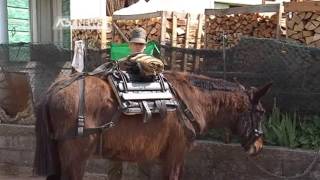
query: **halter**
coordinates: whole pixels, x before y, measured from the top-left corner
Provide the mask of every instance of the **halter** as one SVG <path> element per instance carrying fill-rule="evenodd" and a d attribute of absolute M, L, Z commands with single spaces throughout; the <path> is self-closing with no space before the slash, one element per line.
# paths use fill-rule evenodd
<path fill-rule="evenodd" d="M 256 141 L 258 139 L 264 135 L 263 131 L 261 127 L 261 121 L 257 122 L 259 123 L 258 127 L 254 127 L 254 124 L 256 120 L 254 119 L 254 115 L 257 113 L 264 113 L 264 111 L 260 110 L 257 109 L 258 104 L 252 103 L 252 102 L 250 99 L 251 104 L 251 108 L 246 112 L 244 113 L 250 113 L 249 118 L 250 116 L 248 123 L 250 123 L 250 127 L 249 131 L 251 131 L 248 136 L 247 135 L 247 129 L 244 131 L 246 132 L 245 136 L 247 137 L 248 137 L 242 145 L 245 149 L 248 149 L 250 145 Z M 244 127 L 247 128 L 247 126 Z"/>

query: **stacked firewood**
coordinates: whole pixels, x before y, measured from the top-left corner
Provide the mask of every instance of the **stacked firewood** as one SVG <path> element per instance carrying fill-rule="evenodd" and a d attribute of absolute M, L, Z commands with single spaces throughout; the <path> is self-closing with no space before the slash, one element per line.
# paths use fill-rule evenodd
<path fill-rule="evenodd" d="M 127 39 L 130 39 L 130 34 L 133 28 L 137 27 L 141 27 L 145 29 L 147 33 L 147 37 L 148 41 L 152 40 L 160 42 L 161 27 L 161 23 L 160 18 L 149 18 L 151 19 L 131 20 L 118 20 L 115 22 L 116 26 L 118 26 L 124 36 L 126 36 Z M 119 42 L 117 43 L 124 42 L 124 40 L 121 35 L 118 31 L 114 29 L 115 34 L 114 37 L 113 42 Z"/>
<path fill-rule="evenodd" d="M 287 37 L 289 38 L 308 45 L 314 47 L 320 47 L 320 12 L 295 12 L 293 13 L 288 13 L 287 18 L 286 24 L 287 26 Z"/>
<path fill-rule="evenodd" d="M 185 42 L 187 37 L 188 38 L 188 43 L 187 48 L 194 48 L 196 43 L 196 39 L 197 31 L 198 21 L 190 21 L 189 24 L 190 26 L 189 31 L 189 35 L 190 36 L 186 37 L 187 19 L 177 19 L 176 38 L 176 40 L 173 40 L 175 44 L 176 47 L 184 48 L 185 46 Z M 167 18 L 166 31 L 165 40 L 167 45 L 171 45 L 172 41 L 172 33 L 173 29 L 172 22 L 172 18 Z"/>
<path fill-rule="evenodd" d="M 86 40 L 87 44 L 88 44 L 88 48 L 93 49 L 102 49 L 106 48 L 107 43 L 112 41 L 112 33 L 110 27 L 110 22 L 107 28 L 109 28 L 104 30 L 101 28 L 104 28 L 102 23 L 103 19 L 84 19 L 80 20 L 73 20 L 72 23 L 74 29 L 72 31 L 72 41 L 74 46 L 74 42 L 78 40 Z M 107 33 L 104 37 L 102 33 Z"/>
<path fill-rule="evenodd" d="M 231 47 L 238 43 L 241 36 L 252 36 L 262 38 L 275 38 L 277 34 L 277 29 L 278 19 L 276 14 L 270 16 L 257 13 L 250 14 L 238 14 L 234 15 L 214 16 L 208 16 L 206 24 L 206 38 L 207 48 L 222 49 L 222 36 L 224 32 L 226 39 L 226 46 Z"/>

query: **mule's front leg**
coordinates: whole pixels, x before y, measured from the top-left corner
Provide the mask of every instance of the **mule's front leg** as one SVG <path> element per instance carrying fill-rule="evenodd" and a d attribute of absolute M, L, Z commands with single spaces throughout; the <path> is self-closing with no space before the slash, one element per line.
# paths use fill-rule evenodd
<path fill-rule="evenodd" d="M 184 164 L 182 160 L 181 162 L 177 162 L 171 165 L 164 165 L 163 170 L 164 170 L 163 173 L 163 180 L 182 180 L 183 176 L 183 172 Z"/>

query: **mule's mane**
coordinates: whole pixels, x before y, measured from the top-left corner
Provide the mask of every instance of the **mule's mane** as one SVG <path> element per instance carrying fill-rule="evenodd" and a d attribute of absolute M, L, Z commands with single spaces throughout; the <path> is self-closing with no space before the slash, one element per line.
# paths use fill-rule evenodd
<path fill-rule="evenodd" d="M 197 120 L 198 123 L 200 124 L 201 130 L 205 130 L 209 120 L 216 119 L 216 123 L 228 123 L 227 121 L 221 122 L 217 122 L 218 120 L 222 121 L 228 119 L 229 122 L 233 121 L 235 114 L 239 112 L 243 112 L 248 106 L 248 97 L 243 89 L 236 83 L 229 82 L 222 79 L 218 79 L 210 78 L 205 76 L 185 73 L 171 72 L 166 72 L 165 75 L 175 88 L 181 99 L 183 99 Z M 231 112 L 229 113 L 220 113 L 222 112 Z M 228 116 L 229 118 L 225 118 Z"/>
<path fill-rule="evenodd" d="M 192 85 L 202 89 L 208 90 L 212 90 L 231 91 L 237 91 L 241 90 L 239 86 L 237 84 L 223 80 L 224 79 L 212 79 L 202 76 L 198 76 L 192 75 L 189 77 L 189 81 L 193 84 Z"/>
<path fill-rule="evenodd" d="M 202 75 L 198 75 L 194 74 L 183 73 L 187 78 L 186 80 L 190 82 L 192 86 L 194 86 L 201 89 L 206 90 L 213 91 L 211 90 L 228 91 L 240 91 L 244 90 L 239 86 L 239 84 L 227 81 L 222 79 L 210 78 Z"/>

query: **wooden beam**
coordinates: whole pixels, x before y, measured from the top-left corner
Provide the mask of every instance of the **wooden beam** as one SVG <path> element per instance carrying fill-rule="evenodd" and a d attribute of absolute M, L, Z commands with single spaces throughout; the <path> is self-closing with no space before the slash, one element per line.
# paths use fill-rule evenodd
<path fill-rule="evenodd" d="M 116 28 L 116 30 L 124 40 L 128 43 L 130 41 L 128 39 L 123 33 L 118 26 L 114 23 L 112 23 L 112 24 L 114 28 L 115 30 Z"/>
<path fill-rule="evenodd" d="M 284 3 L 284 12 L 297 12 L 314 11 L 320 11 L 320 1 L 307 1 L 303 2 L 290 2 Z"/>
<path fill-rule="evenodd" d="M 173 14 L 172 12 L 172 30 L 171 41 L 171 45 L 172 47 L 176 47 L 177 43 L 177 17 L 174 12 Z M 176 52 L 174 51 L 172 51 L 171 56 L 171 70 L 175 70 L 176 62 Z"/>
<path fill-rule="evenodd" d="M 204 48 L 207 48 L 207 39 L 208 41 L 207 36 L 208 31 L 207 31 L 209 28 L 207 21 L 208 21 L 208 16 L 205 16 L 204 23 L 205 27 L 204 38 Z"/>
<path fill-rule="evenodd" d="M 204 19 L 202 14 L 201 13 L 198 17 L 198 24 L 196 38 L 196 47 L 194 48 L 199 49 L 201 48 L 201 37 L 203 30 L 202 28 L 203 20 Z M 196 73 L 200 72 L 199 71 L 200 63 L 200 58 L 197 52 L 196 52 L 194 56 L 194 70 L 192 70 Z"/>
<path fill-rule="evenodd" d="M 205 15 L 222 15 L 239 14 L 254 13 L 273 12 L 278 12 L 280 7 L 280 4 L 268 4 L 264 5 L 252 5 L 248 6 L 231 8 L 225 9 L 205 9 Z"/>
<path fill-rule="evenodd" d="M 188 13 L 182 13 L 169 11 L 165 11 L 165 16 L 168 18 L 172 18 L 174 13 L 177 18 L 178 19 L 185 19 Z"/>
<path fill-rule="evenodd" d="M 146 13 L 142 14 L 126 15 L 114 15 L 112 16 L 113 20 L 131 20 L 146 19 L 158 17 L 162 16 L 161 15 L 161 11 L 156 11 L 158 12 Z"/>
<path fill-rule="evenodd" d="M 165 45 L 166 28 L 167 20 L 166 15 L 164 11 L 162 11 L 161 14 L 161 25 L 160 44 Z"/>
<path fill-rule="evenodd" d="M 176 17 L 174 12 L 172 15 L 172 30 L 171 43 L 172 47 L 176 47 L 177 43 L 177 15 Z"/>
<path fill-rule="evenodd" d="M 187 15 L 186 24 L 185 39 L 184 47 L 187 48 L 188 48 L 190 35 L 190 23 L 191 17 L 190 19 L 190 14 L 188 13 Z"/>
<path fill-rule="evenodd" d="M 187 48 L 189 47 L 190 26 L 190 22 L 191 18 L 190 19 L 190 15 L 188 12 L 187 16 L 186 25 L 185 40 L 184 47 Z M 183 67 L 183 71 L 187 71 L 188 53 L 187 55 L 185 52 L 184 56 Z"/>
<path fill-rule="evenodd" d="M 277 22 L 276 37 L 278 39 L 280 39 L 281 35 L 281 22 L 283 10 L 283 7 L 280 7 L 277 13 L 276 12 L 277 18 Z"/>
<path fill-rule="evenodd" d="M 196 41 L 196 49 L 200 49 L 201 47 L 201 36 L 203 31 L 202 27 L 203 23 L 203 16 L 201 13 L 198 17 L 198 24 L 197 28 Z"/>
<path fill-rule="evenodd" d="M 106 18 L 102 18 L 101 22 L 102 21 L 101 37 L 101 47 L 99 48 L 103 49 L 106 49 L 107 43 L 107 30 L 108 32 L 107 27 L 107 20 Z"/>

